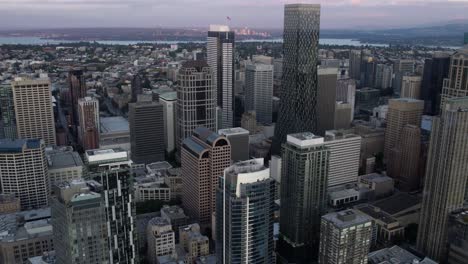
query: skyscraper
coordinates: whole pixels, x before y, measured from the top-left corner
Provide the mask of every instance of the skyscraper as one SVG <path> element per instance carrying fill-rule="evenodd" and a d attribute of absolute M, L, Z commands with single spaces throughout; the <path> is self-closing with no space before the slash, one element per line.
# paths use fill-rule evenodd
<path fill-rule="evenodd" d="M 176 125 L 177 123 L 176 116 L 177 92 L 168 92 L 166 93 L 160 94 L 160 102 L 163 106 L 164 127 L 165 129 L 164 135 L 166 150 L 167 153 L 170 153 L 174 151 L 176 147 L 176 132 Z"/>
<path fill-rule="evenodd" d="M 177 115 L 176 140 L 177 150 L 181 152 L 181 147 L 183 140 L 191 136 L 194 130 L 198 127 L 205 127 L 212 131 L 216 131 L 216 87 L 213 81 L 213 77 L 209 65 L 204 61 L 189 61 L 184 63 L 179 72 L 179 84 L 177 87 L 177 100 L 176 111 Z"/>
<path fill-rule="evenodd" d="M 320 219 L 326 208 L 327 202 L 327 187 L 330 152 L 324 144 L 324 139 L 309 133 L 301 133 L 288 135 L 287 143 L 283 144 L 281 182 L 281 203 L 280 214 L 287 217 L 281 217 L 280 222 L 280 235 L 278 245 L 281 263 L 309 263 L 318 257 L 320 225 Z"/>
<path fill-rule="evenodd" d="M 216 191 L 218 187 L 218 179 L 223 175 L 224 169 L 228 167 L 231 163 L 231 147 L 229 142 L 226 138 L 211 131 L 207 128 L 201 127 L 196 129 L 191 137 L 185 139 L 182 146 L 181 159 L 181 176 L 184 180 L 182 201 L 187 214 L 191 217 L 199 221 L 200 225 L 204 228 L 208 227 L 211 223 L 211 218 L 216 206 Z"/>
<path fill-rule="evenodd" d="M 372 235 L 372 219 L 369 217 L 354 210 L 346 210 L 341 212 L 331 213 L 323 216 L 321 221 L 320 240 L 320 249 L 319 264 L 339 264 L 343 263 L 350 264 L 367 264 L 368 262 L 367 256 L 369 252 Z"/>
<path fill-rule="evenodd" d="M 271 124 L 272 120 L 272 108 L 273 86 L 273 65 L 256 63 L 254 64 L 247 64 L 245 72 L 245 111 L 256 111 L 257 121 L 260 123 L 267 125 Z"/>
<path fill-rule="evenodd" d="M 99 148 L 100 125 L 99 114 L 99 100 L 89 97 L 88 97 L 78 99 L 78 112 L 79 122 L 78 137 L 84 150 L 95 149 Z"/>
<path fill-rule="evenodd" d="M 216 221 L 217 239 L 217 255 L 218 263 L 230 264 L 235 263 L 261 263 L 268 264 L 273 263 L 273 237 L 274 199 L 275 190 L 274 181 L 270 176 L 269 169 L 264 166 L 263 159 L 255 159 L 236 163 L 225 170 L 224 175 L 220 179 L 217 197 Z"/>
<path fill-rule="evenodd" d="M 70 97 L 71 108 L 72 112 L 71 117 L 71 123 L 75 130 L 79 124 L 78 109 L 78 99 L 86 97 L 87 88 L 84 74 L 83 70 L 79 69 L 74 69 L 69 71 L 68 76 L 68 80 Z"/>
<path fill-rule="evenodd" d="M 3 135 L 4 138 L 13 139 L 17 138 L 17 133 L 16 120 L 14 106 L 13 94 L 12 89 L 10 85 L 0 85 L 0 123 L 3 123 L 3 127 L 3 131 L 0 131 L 0 139 Z"/>
<path fill-rule="evenodd" d="M 404 98 L 421 99 L 421 89 L 422 77 L 420 76 L 411 76 L 407 75 L 409 76 L 403 76 L 402 80 L 401 97 Z"/>
<path fill-rule="evenodd" d="M 385 145 L 384 156 L 386 160 L 389 160 L 391 155 L 391 151 L 397 144 L 401 139 L 401 132 L 404 126 L 409 124 L 419 126 L 421 125 L 421 120 L 424 106 L 424 102 L 420 100 L 411 99 L 403 98 L 398 99 L 393 99 L 389 100 L 389 105 L 387 117 L 387 124 L 385 136 Z"/>
<path fill-rule="evenodd" d="M 308 4 L 290 4 L 285 6 L 284 21 L 284 42 L 283 75 L 278 119 L 275 130 L 275 139 L 272 151 L 278 153 L 281 148 L 281 144 L 285 142 L 288 134 L 297 133 L 308 131 L 316 132 L 317 126 L 317 117 L 316 112 L 317 98 L 317 82 L 318 46 L 320 22 L 320 5 Z"/>
<path fill-rule="evenodd" d="M 142 82 L 142 76 L 138 73 L 134 75 L 134 76 L 131 83 L 131 102 L 133 103 L 137 102 L 138 96 L 138 95 L 143 93 Z"/>
<path fill-rule="evenodd" d="M 217 93 L 217 105 L 221 108 L 222 114 L 222 121 L 221 128 L 231 128 L 234 124 L 234 47 L 235 43 L 234 40 L 235 36 L 234 32 L 230 30 L 228 26 L 220 25 L 210 25 L 207 41 L 207 60 L 213 75 L 213 84 Z"/>
<path fill-rule="evenodd" d="M 439 52 L 434 54 L 432 58 L 425 60 L 423 77 L 421 89 L 421 99 L 425 101 L 424 113 L 430 115 L 438 115 L 440 111 L 440 105 L 441 95 L 443 84 L 444 79 L 448 77 L 449 70 L 450 66 L 450 54 L 446 53 Z"/>
<path fill-rule="evenodd" d="M 147 96 L 140 95 L 137 102 L 129 104 L 129 124 L 130 130 L 131 152 L 132 161 L 141 164 L 147 164 L 159 161 L 163 161 L 165 157 L 164 126 L 163 107 L 161 103 L 154 101 L 151 95 Z"/>
<path fill-rule="evenodd" d="M 323 69 L 318 69 L 317 104 L 316 114 L 317 116 L 317 133 L 323 136 L 326 130 L 330 130 L 335 128 L 334 123 L 335 111 L 337 95 L 337 88 L 338 68 L 325 68 Z"/>
<path fill-rule="evenodd" d="M 445 101 L 450 98 L 459 97 L 463 97 L 468 96 L 468 48 L 464 48 L 459 50 L 452 55 L 450 60 L 450 64 L 449 77 L 446 79 L 444 79 L 441 97 L 441 109 L 445 108 Z"/>
<path fill-rule="evenodd" d="M 236 128 L 222 129 L 218 131 L 218 134 L 224 136 L 228 139 L 231 144 L 231 159 L 234 161 L 244 161 L 249 159 L 249 131 L 243 128 L 237 127 Z"/>
<path fill-rule="evenodd" d="M 447 250 L 447 234 L 449 215 L 452 211 L 463 208 L 464 203 L 466 198 L 468 170 L 468 135 L 467 131 L 468 117 L 468 97 L 447 99 L 440 116 L 433 119 L 429 152 L 424 187 L 417 242 L 418 249 L 431 258 L 437 261 L 445 261 Z"/>
<path fill-rule="evenodd" d="M 353 120 L 354 114 L 355 105 L 356 89 L 356 81 L 350 78 L 341 78 L 337 80 L 336 91 L 336 101 L 346 103 L 351 105 L 351 113 L 350 120 Z"/>
<path fill-rule="evenodd" d="M 85 182 L 81 181 L 73 181 L 71 182 L 63 182 L 53 187 L 55 196 L 51 200 L 51 209 L 55 251 L 58 263 L 70 263 L 74 264 L 83 263 L 101 264 L 108 262 L 108 242 L 106 220 L 104 209 L 104 200 L 101 195 L 90 191 Z"/>
<path fill-rule="evenodd" d="M 90 190 L 101 195 L 103 200 L 107 230 L 107 238 L 108 242 L 106 250 L 109 257 L 109 263 L 127 263 L 125 264 L 137 263 L 138 259 L 136 220 L 136 210 L 135 201 L 133 193 L 133 178 L 130 172 L 129 161 L 127 161 L 128 166 L 123 162 L 103 164 L 100 164 L 101 168 L 106 167 L 113 167 L 103 171 L 91 174 L 94 180 L 89 182 Z M 109 159 L 112 160 L 112 155 L 109 155 Z M 111 154 L 109 153 L 102 153 L 105 155 Z"/>
<path fill-rule="evenodd" d="M 361 76 L 361 65 L 362 55 L 362 51 L 358 50 L 351 50 L 350 53 L 349 72 L 349 76 L 353 79 L 359 81 Z"/>
<path fill-rule="evenodd" d="M 44 141 L 37 139 L 19 139 L 17 140 L 3 139 L 0 142 L 0 171 L 1 193 L 8 194 L 15 194 L 20 200 L 22 210 L 28 210 L 43 207 L 48 205 L 49 185 L 49 181 L 47 161 L 45 154 L 45 146 Z"/>
<path fill-rule="evenodd" d="M 421 129 L 417 126 L 408 124 L 403 127 L 401 131 L 400 141 L 396 145 L 391 151 L 391 155 L 387 167 L 387 174 L 395 179 L 398 188 L 403 191 L 413 191 L 418 189 L 420 185 L 419 168 L 419 161 L 421 153 Z"/>
<path fill-rule="evenodd" d="M 31 138 L 42 139 L 46 145 L 56 145 L 55 123 L 54 119 L 50 81 L 49 79 L 38 79 L 34 80 L 26 79 L 18 79 L 12 83 L 13 95 L 18 138 L 27 139 Z"/>

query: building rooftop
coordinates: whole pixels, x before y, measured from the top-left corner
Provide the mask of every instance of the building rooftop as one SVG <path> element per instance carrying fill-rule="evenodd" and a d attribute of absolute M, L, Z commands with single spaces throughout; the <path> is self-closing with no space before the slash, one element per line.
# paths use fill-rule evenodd
<path fill-rule="evenodd" d="M 172 206 L 165 205 L 161 210 L 161 213 L 167 216 L 168 218 L 173 219 L 178 219 L 187 218 L 187 217 L 184 212 L 184 210 L 180 207 L 176 205 Z"/>
<path fill-rule="evenodd" d="M 20 153 L 25 149 L 35 149 L 40 148 L 41 144 L 41 140 L 37 139 L 18 139 L 14 140 L 8 139 L 0 139 L 0 153 Z"/>
<path fill-rule="evenodd" d="M 363 224 L 369 222 L 370 224 L 371 219 L 367 216 L 363 214 L 358 213 L 356 210 L 351 209 L 338 212 L 330 213 L 323 216 L 321 217 L 324 219 L 334 224 L 336 227 L 341 229 L 344 228 L 350 227 L 356 225 Z"/>
<path fill-rule="evenodd" d="M 51 214 L 50 207 L 48 208 L 40 209 L 0 215 L 0 242 L 11 242 L 28 239 L 36 237 L 48 236 L 52 236 Z"/>
<path fill-rule="evenodd" d="M 355 134 L 353 130 L 330 130 L 325 132 L 325 141 L 341 140 L 346 139 L 353 138 L 357 139 L 362 137 L 356 134 Z"/>
<path fill-rule="evenodd" d="M 14 195 L 16 194 L 0 194 L 0 204 L 8 203 L 13 202 L 15 202 L 19 200 L 19 198 Z"/>
<path fill-rule="evenodd" d="M 228 136 L 226 137 L 233 135 L 249 135 L 249 131 L 243 128 L 239 127 L 236 127 L 234 128 L 220 129 L 218 132 L 218 134 Z"/>
<path fill-rule="evenodd" d="M 438 263 L 426 258 L 422 259 L 404 249 L 396 245 L 389 248 L 385 248 L 380 250 L 369 253 L 368 258 L 369 264 L 412 264 L 416 263 L 423 264 L 436 264 Z"/>
<path fill-rule="evenodd" d="M 100 120 L 100 127 L 101 133 L 118 133 L 129 132 L 129 124 L 128 120 L 121 116 L 117 116 L 113 117 L 101 117 Z"/>
<path fill-rule="evenodd" d="M 56 258 L 55 251 L 51 251 L 49 252 L 44 252 L 42 256 L 38 256 L 29 258 L 27 263 L 30 264 L 55 264 L 56 262 Z"/>
<path fill-rule="evenodd" d="M 362 205 L 357 205 L 355 208 L 360 211 L 373 218 L 381 221 L 385 223 L 385 224 L 389 224 L 398 222 L 396 219 L 389 214 L 383 211 L 379 208 L 368 204 L 360 204 Z"/>
<path fill-rule="evenodd" d="M 146 165 L 146 169 L 147 169 L 149 173 L 161 173 L 166 171 L 167 170 L 172 168 L 172 165 L 166 161 L 162 161 L 160 162 L 156 162 Z"/>
<path fill-rule="evenodd" d="M 160 99 L 167 101 L 173 101 L 177 100 L 177 92 L 173 91 L 171 92 L 167 92 L 160 94 Z"/>
<path fill-rule="evenodd" d="M 155 226 L 165 226 L 170 225 L 169 221 L 166 219 L 162 217 L 155 217 L 150 220 L 149 219 L 148 225 Z"/>
<path fill-rule="evenodd" d="M 377 201 L 371 204 L 390 214 L 394 215 L 400 212 L 415 206 L 421 203 L 421 198 L 415 195 L 411 195 L 407 193 L 399 193 L 381 200 Z"/>
<path fill-rule="evenodd" d="M 89 163 L 95 163 L 111 161 L 118 160 L 128 160 L 128 152 L 122 149 L 116 148 L 114 149 L 103 149 L 87 150 L 85 154 L 86 158 Z"/>
<path fill-rule="evenodd" d="M 210 25 L 209 27 L 209 31 L 222 32 L 229 32 L 230 30 L 229 26 L 225 25 Z"/>
<path fill-rule="evenodd" d="M 83 166 L 83 162 L 81 158 L 77 152 L 67 151 L 63 152 L 46 152 L 48 161 L 49 169 L 50 170 L 65 168 Z"/>
<path fill-rule="evenodd" d="M 315 145 L 322 144 L 324 143 L 324 138 L 309 132 L 302 132 L 304 133 L 299 133 L 287 135 L 287 142 L 297 146 L 301 148 L 308 147 Z"/>
<path fill-rule="evenodd" d="M 378 183 L 381 182 L 393 181 L 393 179 L 387 176 L 377 173 L 372 173 L 368 174 L 359 176 L 361 180 L 365 180 L 365 181 Z"/>

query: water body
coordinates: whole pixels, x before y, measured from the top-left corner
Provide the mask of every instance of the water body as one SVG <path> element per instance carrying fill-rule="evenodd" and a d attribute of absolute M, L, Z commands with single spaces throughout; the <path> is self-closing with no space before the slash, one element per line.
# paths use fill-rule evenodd
<path fill-rule="evenodd" d="M 0 37 L 0 45 L 10 44 L 33 45 L 44 45 L 59 44 L 76 43 L 81 41 L 62 40 L 44 39 L 37 37 Z M 135 41 L 103 40 L 97 41 L 97 43 L 109 45 L 132 45 L 140 43 L 157 44 L 165 44 L 190 43 L 203 43 L 206 41 Z M 387 44 L 373 44 L 363 43 L 357 40 L 349 39 L 338 39 L 324 38 L 319 40 L 320 44 L 327 45 L 337 45 L 360 46 L 367 45 L 371 46 L 380 47 L 387 47 Z M 242 40 L 239 42 L 267 42 L 271 43 L 276 42 L 282 42 L 281 37 L 276 39 L 258 40 L 253 39 L 249 40 Z"/>

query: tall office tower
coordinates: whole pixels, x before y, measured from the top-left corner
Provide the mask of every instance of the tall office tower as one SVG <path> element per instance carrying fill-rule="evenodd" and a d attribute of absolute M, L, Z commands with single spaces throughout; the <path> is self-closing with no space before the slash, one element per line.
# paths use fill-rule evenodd
<path fill-rule="evenodd" d="M 284 22 L 284 48 L 282 86 L 280 94 L 280 103 L 277 123 L 275 129 L 275 138 L 273 144 L 273 153 L 279 153 L 281 149 L 281 144 L 285 142 L 288 134 L 309 131 L 316 132 L 317 126 L 317 116 L 316 112 L 317 100 L 317 82 L 318 46 L 320 22 L 320 5 L 308 4 L 289 4 L 285 5 Z"/>
<path fill-rule="evenodd" d="M 147 164 L 159 161 L 163 161 L 165 157 L 164 126 L 163 107 L 161 103 L 153 101 L 151 97 L 147 99 L 143 96 L 139 96 L 138 102 L 129 104 L 129 124 L 130 130 L 131 152 L 132 161 L 141 164 Z"/>
<path fill-rule="evenodd" d="M 17 138 L 17 132 L 15 112 L 14 105 L 13 94 L 12 89 L 10 85 L 0 85 L 0 123 L 3 123 L 3 127 L 3 131 L 0 131 L 0 135 L 3 135 L 4 138 L 13 139 Z"/>
<path fill-rule="evenodd" d="M 409 76 L 403 76 L 402 80 L 401 97 L 402 98 L 422 99 L 421 98 L 421 91 L 422 77 L 420 76 L 413 76 L 407 75 Z"/>
<path fill-rule="evenodd" d="M 1 193 L 6 194 L 14 194 L 20 198 L 21 206 L 21 210 L 26 210 L 40 208 L 48 205 L 49 183 L 47 161 L 45 154 L 45 145 L 42 140 L 34 139 L 19 139 L 15 140 L 3 139 L 0 142 L 0 171 Z"/>
<path fill-rule="evenodd" d="M 366 215 L 359 213 L 353 209 L 339 212 L 331 213 L 323 216 L 321 221 L 320 240 L 320 245 L 319 264 L 338 264 L 342 263 L 353 264 L 368 264 L 368 256 L 372 234 L 372 219 Z"/>
<path fill-rule="evenodd" d="M 359 167 L 360 162 L 361 136 L 345 130 L 331 130 L 325 132 L 325 139 L 324 143 L 330 151 L 329 158 L 328 182 L 327 187 L 332 187 L 349 183 L 355 183 L 358 181 Z"/>
<path fill-rule="evenodd" d="M 278 243 L 279 257 L 281 263 L 309 263 L 318 257 L 320 225 L 320 219 L 326 209 L 327 201 L 327 187 L 330 152 L 324 144 L 324 139 L 310 133 L 288 134 L 287 143 L 283 144 L 282 159 L 281 186 L 281 203 L 280 214 L 287 217 L 280 218 L 280 234 Z"/>
<path fill-rule="evenodd" d="M 169 92 L 160 94 L 160 102 L 163 106 L 163 110 L 164 124 L 165 131 L 164 135 L 166 150 L 167 153 L 170 153 L 174 151 L 176 147 L 176 112 L 177 96 L 177 92 Z"/>
<path fill-rule="evenodd" d="M 377 63 L 374 58 L 370 56 L 366 56 L 363 60 L 361 66 L 361 74 L 360 83 L 361 87 L 374 87 L 375 83 L 375 77 L 376 67 Z"/>
<path fill-rule="evenodd" d="M 356 89 L 356 81 L 350 78 L 341 78 L 337 80 L 336 91 L 336 101 L 346 103 L 351 105 L 351 114 L 350 119 L 353 120 L 354 116 L 355 103 Z"/>
<path fill-rule="evenodd" d="M 404 59 L 400 59 L 402 60 L 395 60 L 393 63 L 393 71 L 395 75 L 392 85 L 396 94 L 400 94 L 401 92 L 402 84 L 402 80 L 403 76 L 414 73 L 414 68 L 415 64 L 414 60 Z"/>
<path fill-rule="evenodd" d="M 146 236 L 147 234 L 148 248 L 148 256 L 150 264 L 157 264 L 159 263 L 157 259 L 158 257 L 168 255 L 174 255 L 175 251 L 175 235 L 171 225 L 167 219 L 159 217 L 155 217 L 148 222 Z"/>
<path fill-rule="evenodd" d="M 234 161 L 244 161 L 249 159 L 249 131 L 245 129 L 240 127 L 225 129 L 218 130 L 218 134 L 226 137 L 229 141 L 231 145 L 231 159 Z"/>
<path fill-rule="evenodd" d="M 271 124 L 272 120 L 272 108 L 273 86 L 273 65 L 261 64 L 258 63 L 254 64 L 247 64 L 245 72 L 245 111 L 256 111 L 257 121 L 260 123 L 267 125 Z"/>
<path fill-rule="evenodd" d="M 100 168 L 108 167 L 109 169 L 96 173 L 91 174 L 95 180 L 87 182 L 90 190 L 100 194 L 103 200 L 107 230 L 107 238 L 108 242 L 106 250 L 109 257 L 109 263 L 137 263 L 138 259 L 136 219 L 136 210 L 135 201 L 133 193 L 133 178 L 130 172 L 130 161 L 123 161 L 114 163 L 100 164 Z M 104 156 L 111 161 L 118 157 L 118 153 L 111 153 L 105 150 L 102 154 L 96 153 L 96 155 Z"/>
<path fill-rule="evenodd" d="M 52 187 L 55 195 L 51 200 L 51 209 L 55 251 L 57 260 L 57 263 L 91 263 L 96 264 L 107 263 L 108 259 L 108 248 L 106 219 L 104 209 L 104 200 L 99 193 L 91 192 L 84 181 L 74 181 L 70 182 L 64 182 Z"/>
<path fill-rule="evenodd" d="M 210 68 L 205 61 L 189 61 L 184 63 L 179 72 L 179 84 L 177 87 L 177 104 L 176 106 L 177 120 L 176 134 L 177 132 L 176 142 L 177 150 L 181 152 L 181 147 L 183 140 L 191 136 L 194 130 L 198 127 L 205 127 L 213 131 L 216 131 L 216 87 L 212 81 L 212 76 Z"/>
<path fill-rule="evenodd" d="M 216 190 L 218 186 L 218 178 L 222 176 L 224 170 L 231 165 L 231 146 L 228 139 L 209 130 L 208 128 L 201 127 L 196 129 L 191 137 L 185 139 L 182 146 L 181 157 L 181 176 L 184 180 L 182 201 L 187 214 L 191 217 L 199 221 L 202 227 L 208 227 L 211 223 L 211 218 L 216 206 Z"/>
<path fill-rule="evenodd" d="M 99 102 L 97 99 L 88 97 L 78 99 L 78 110 L 79 124 L 78 135 L 81 145 L 84 150 L 95 149 L 99 148 L 100 125 L 99 114 Z"/>
<path fill-rule="evenodd" d="M 382 84 L 381 88 L 384 89 L 391 88 L 392 86 L 393 71 L 393 67 L 390 65 L 385 65 L 383 69 L 382 78 Z"/>
<path fill-rule="evenodd" d="M 68 81 L 70 97 L 71 109 L 72 114 L 71 115 L 71 125 L 75 128 L 79 125 L 78 120 L 78 100 L 85 97 L 87 90 L 84 73 L 82 69 L 76 69 L 68 71 Z"/>
<path fill-rule="evenodd" d="M 468 136 L 467 132 L 468 116 L 468 97 L 458 98 L 447 99 L 440 117 L 434 117 L 433 122 L 425 180 L 420 220 L 418 231 L 417 245 L 418 249 L 431 258 L 437 261 L 445 261 L 447 250 L 447 232 L 449 215 L 452 211 L 463 208 L 466 197 L 468 168 Z"/>
<path fill-rule="evenodd" d="M 222 114 L 222 128 L 231 128 L 234 124 L 234 54 L 235 36 L 234 32 L 230 30 L 228 26 L 220 25 L 210 25 L 207 41 L 207 60 L 213 74 L 213 84 L 217 93 L 217 105 L 221 108 Z"/>
<path fill-rule="evenodd" d="M 424 113 L 428 115 L 438 115 L 440 111 L 440 103 L 441 95 L 443 84 L 444 79 L 449 77 L 448 76 L 450 65 L 450 53 L 438 52 L 433 55 L 434 56 L 430 59 L 425 60 L 423 77 L 421 89 L 421 99 L 425 101 Z"/>
<path fill-rule="evenodd" d="M 468 46 L 467 48 L 461 49 L 456 52 L 451 56 L 450 63 L 449 77 L 446 79 L 444 79 L 441 97 L 441 103 L 440 107 L 443 109 L 446 101 L 450 98 L 459 97 L 463 97 L 468 96 Z"/>
<path fill-rule="evenodd" d="M 143 93 L 142 82 L 142 77 L 138 72 L 133 78 L 131 84 L 131 103 L 133 103 L 137 102 L 138 96 L 138 95 Z"/>
<path fill-rule="evenodd" d="M 375 82 L 374 87 L 378 89 L 382 89 L 383 83 L 383 79 L 384 69 L 386 65 L 384 64 L 380 64 L 380 63 L 376 65 L 375 78 Z"/>
<path fill-rule="evenodd" d="M 401 132 L 404 126 L 409 124 L 419 126 L 421 125 L 421 120 L 424 106 L 424 102 L 420 100 L 411 99 L 403 98 L 393 99 L 389 100 L 388 106 L 387 121 L 387 125 L 385 134 L 384 155 L 385 160 L 389 160 L 391 155 L 391 151 L 401 140 Z"/>
<path fill-rule="evenodd" d="M 398 188 L 403 191 L 413 191 L 418 189 L 421 185 L 419 174 L 419 163 L 421 152 L 421 129 L 416 125 L 405 125 L 401 131 L 400 141 L 397 144 L 391 151 L 391 156 L 390 156 L 387 168 L 387 174 L 395 179 Z"/>
<path fill-rule="evenodd" d="M 56 145 L 56 140 L 54 116 L 53 111 L 52 98 L 49 79 L 40 79 L 34 80 L 22 79 L 18 79 L 12 83 L 12 86 L 15 110 L 15 114 L 17 129 L 17 138 L 27 139 L 32 138 L 43 139 L 46 145 Z"/>
<path fill-rule="evenodd" d="M 274 200 L 275 190 L 274 180 L 270 178 L 270 170 L 264 166 L 263 159 L 254 159 L 236 163 L 228 168 L 224 172 L 224 176 L 220 178 L 219 186 L 217 196 L 216 222 L 217 238 L 217 255 L 218 263 L 230 264 L 235 263 L 260 263 L 267 264 L 274 263 L 273 258 L 273 230 L 274 208 L 275 204 Z"/>
<path fill-rule="evenodd" d="M 358 50 L 351 50 L 350 52 L 349 71 L 349 75 L 352 79 L 357 80 L 359 81 L 361 76 L 361 65 L 362 55 L 362 51 Z"/>
<path fill-rule="evenodd" d="M 318 134 L 323 136 L 326 130 L 334 129 L 334 122 L 335 110 L 337 95 L 337 88 L 338 68 L 326 68 L 324 69 L 318 69 L 318 75 L 317 100 L 316 114 L 317 118 L 317 128 L 316 130 Z"/>

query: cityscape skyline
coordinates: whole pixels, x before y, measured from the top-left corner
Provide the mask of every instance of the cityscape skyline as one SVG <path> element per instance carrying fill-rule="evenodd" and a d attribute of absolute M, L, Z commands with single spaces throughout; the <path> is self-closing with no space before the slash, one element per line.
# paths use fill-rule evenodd
<path fill-rule="evenodd" d="M 139 0 L 134 1 L 118 0 L 43 0 L 39 1 L 23 0 L 1 0 L 0 7 L 2 29 L 21 29 L 56 28 L 59 24 L 61 28 L 82 27 L 155 27 L 203 27 L 210 24 L 221 24 L 227 21 L 227 17 L 231 18 L 230 24 L 234 27 L 245 27 L 281 29 L 283 14 L 282 5 L 297 2 L 322 5 L 322 29 L 382 29 L 424 26 L 458 20 L 468 20 L 468 16 L 464 10 L 468 5 L 468 0 L 434 0 L 430 1 L 416 0 L 373 1 L 369 0 L 316 0 L 302 1 L 280 0 L 271 1 L 265 0 L 252 2 L 248 1 L 231 1 L 223 0 L 214 2 L 193 0 L 161 1 Z M 121 20 L 129 13 L 139 14 L 135 18 Z M 259 8 L 263 9 L 261 13 L 256 12 Z M 414 14 L 414 9 L 422 10 Z M 211 10 L 207 14 L 204 10 Z"/>

